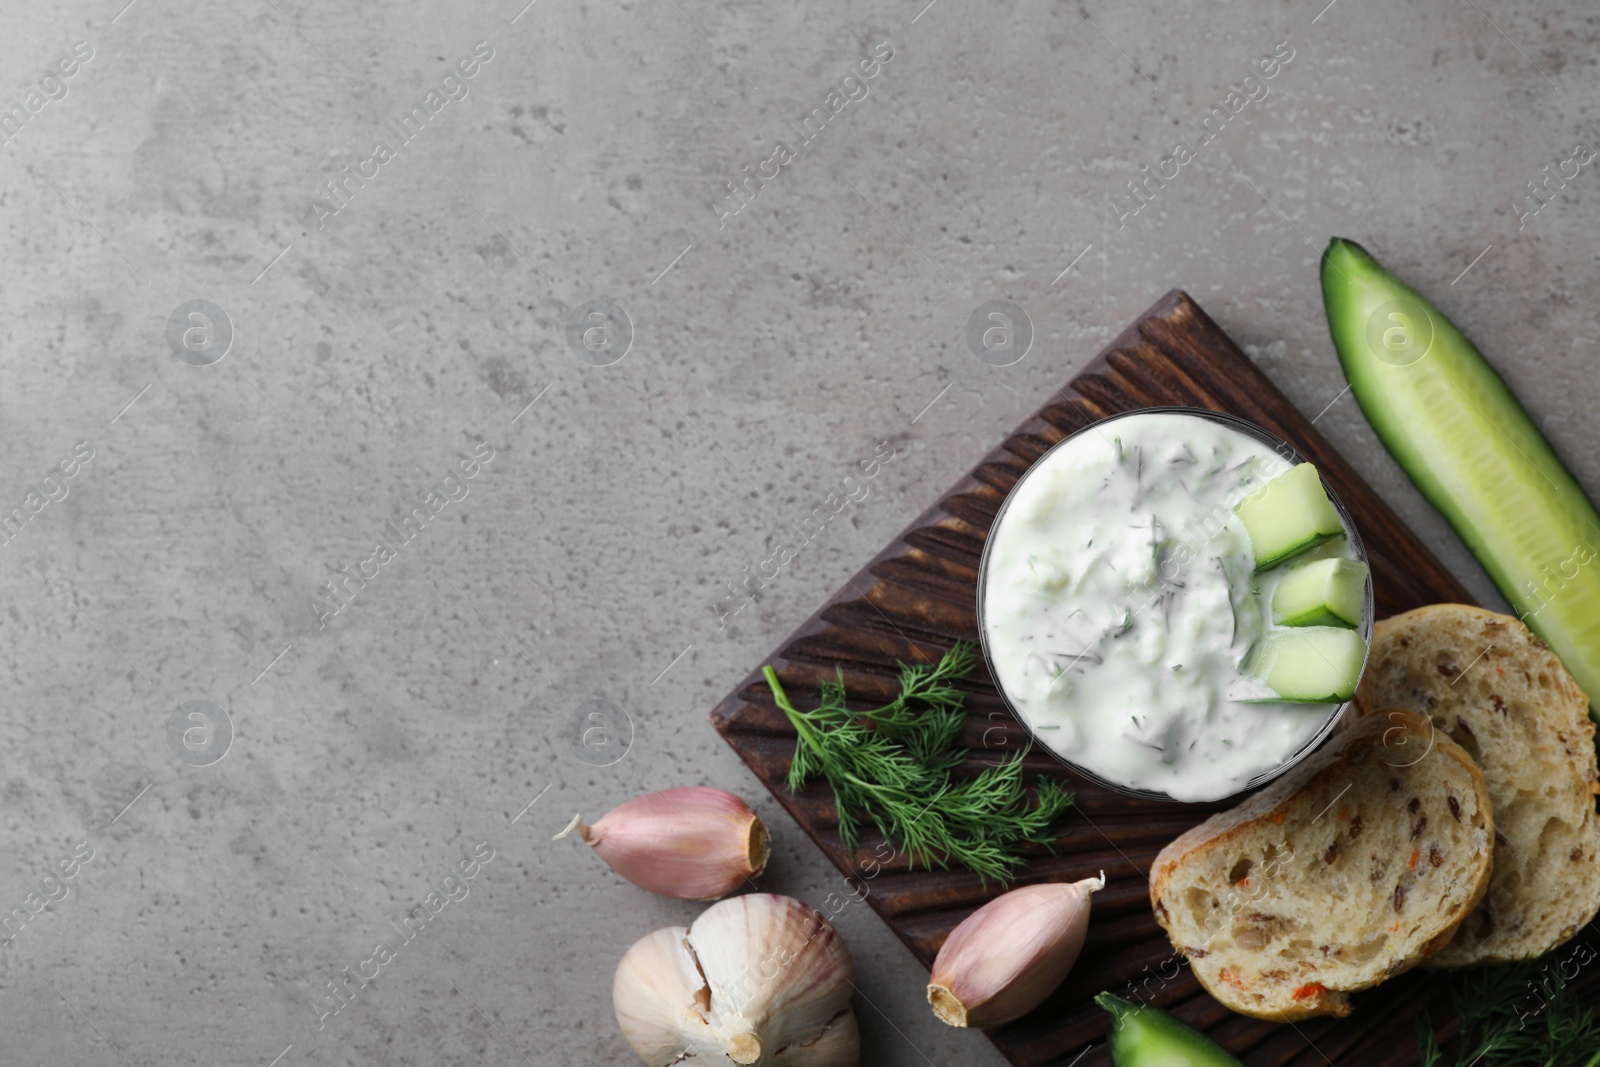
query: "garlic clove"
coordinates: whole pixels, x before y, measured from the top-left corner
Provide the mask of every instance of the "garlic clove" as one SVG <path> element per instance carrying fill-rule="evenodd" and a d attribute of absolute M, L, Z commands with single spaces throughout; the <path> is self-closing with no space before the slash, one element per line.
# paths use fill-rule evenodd
<path fill-rule="evenodd" d="M 638 886 L 663 895 L 692 900 L 709 900 L 723 897 L 763 872 L 770 852 L 769 835 L 762 821 L 740 798 L 724 790 L 699 786 L 669 789 L 636 797 L 612 810 L 591 826 L 577 816 L 556 838 L 576 831 L 614 871 Z"/>
<path fill-rule="evenodd" d="M 729 1019 L 763 1020 L 760 1047 L 772 1051 L 814 1038 L 832 1019 L 849 1009 L 854 964 L 842 939 L 817 910 L 789 897 L 758 894 L 735 898 L 707 911 L 691 928 L 691 940 L 709 985 L 713 1003 L 719 1004 Z"/>
<path fill-rule="evenodd" d="M 613 1004 L 619 1024 L 632 1046 L 647 1063 L 671 1064 L 687 1048 L 683 1032 L 705 1030 L 704 1018 L 697 1013 L 703 1005 L 699 997 L 704 985 L 692 957 L 683 944 L 689 930 L 681 926 L 657 930 L 632 945 L 615 974 L 613 984 Z"/>
<path fill-rule="evenodd" d="M 1039 1005 L 1058 987 L 1076 961 L 1086 938 L 1091 894 L 1105 885 L 1105 874 L 1070 884 L 1054 883 L 1026 886 L 1001 895 L 974 912 L 948 936 L 935 961 L 926 995 L 936 1015 L 950 1026 L 986 1028 L 1017 1019 Z"/>
<path fill-rule="evenodd" d="M 713 905 L 689 928 L 661 929 L 633 944 L 619 965 L 613 984 L 614 1010 L 626 1040 L 649 1066 L 732 1064 L 764 1067 L 855 1067 L 859 1059 L 859 1032 L 850 1004 L 854 968 L 846 945 L 818 911 L 790 898 L 752 893 Z"/>

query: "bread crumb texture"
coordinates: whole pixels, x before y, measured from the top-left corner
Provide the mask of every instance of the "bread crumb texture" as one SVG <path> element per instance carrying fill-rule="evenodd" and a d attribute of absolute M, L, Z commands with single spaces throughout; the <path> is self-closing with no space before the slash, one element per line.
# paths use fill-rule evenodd
<path fill-rule="evenodd" d="M 1449 945 L 1430 961 L 1431 965 L 1453 967 L 1502 962 L 1542 955 L 1572 936 L 1600 911 L 1600 820 L 1596 814 L 1597 775 L 1594 733 L 1586 696 L 1548 647 L 1515 618 L 1464 605 L 1432 605 L 1378 622 L 1359 700 L 1361 709 L 1403 706 L 1428 716 L 1436 729 L 1464 748 L 1481 768 L 1488 786 L 1497 831 L 1490 889 Z"/>
<path fill-rule="evenodd" d="M 1232 1010 L 1255 1017 L 1280 1021 L 1350 1013 L 1349 993 L 1378 984 L 1438 952 L 1488 887 L 1495 825 L 1483 776 L 1463 749 L 1410 711 L 1386 708 L 1345 730 L 1310 759 L 1232 810 L 1214 816 L 1181 836 L 1160 853 L 1152 873 L 1152 901 L 1158 919 L 1208 991 Z"/>

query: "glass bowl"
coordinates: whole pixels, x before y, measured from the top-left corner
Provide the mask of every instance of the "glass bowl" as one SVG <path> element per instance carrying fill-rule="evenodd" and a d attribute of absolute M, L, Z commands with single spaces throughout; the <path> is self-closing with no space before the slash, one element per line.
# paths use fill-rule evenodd
<path fill-rule="evenodd" d="M 986 599 L 992 544 L 1019 489 L 1051 453 L 1066 446 L 1084 433 L 1103 431 L 1107 425 L 1128 416 L 1152 414 L 1180 414 L 1219 423 L 1265 444 L 1291 465 L 1307 462 L 1291 445 L 1248 420 L 1224 413 L 1194 407 L 1168 406 L 1140 408 L 1110 416 L 1072 433 L 1045 452 L 1024 472 L 1002 503 L 987 536 L 981 557 L 977 583 L 977 617 L 981 649 L 995 686 L 1012 717 L 1026 729 L 1037 746 L 1050 753 L 1075 774 L 1119 794 L 1143 799 L 1181 803 L 1212 803 L 1256 789 L 1288 771 L 1315 750 L 1334 732 L 1351 702 L 1333 705 L 1326 719 L 1308 741 L 1277 766 L 1259 773 L 1231 793 L 1202 800 L 1179 800 L 1162 791 L 1129 786 L 1115 782 L 1063 755 L 1037 734 L 1026 715 L 1005 690 L 990 645 Z M 1367 557 L 1354 521 L 1335 491 L 1323 480 L 1323 486 L 1343 526 L 1348 545 L 1348 557 L 1366 563 Z M 1359 632 L 1370 654 L 1374 609 L 1373 585 L 1369 569 L 1364 595 Z"/>

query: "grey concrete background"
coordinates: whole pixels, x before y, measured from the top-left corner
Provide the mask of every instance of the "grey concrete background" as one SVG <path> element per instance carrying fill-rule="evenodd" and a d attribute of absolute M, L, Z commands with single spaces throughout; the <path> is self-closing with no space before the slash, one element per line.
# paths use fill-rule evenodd
<path fill-rule="evenodd" d="M 701 0 L 307 3 L 297 0 L 72 0 L 60 5 L 6 4 L 0 23 L 0 103 L 29 113 L 0 152 L 4 237 L 0 505 L 32 516 L 0 552 L 5 709 L 0 719 L 0 908 L 17 908 L 84 841 L 94 857 L 0 952 L 1 1061 L 25 1065 L 632 1063 L 610 1013 L 611 969 L 633 939 L 699 911 L 632 888 L 555 829 L 649 788 L 709 782 L 743 793 L 770 822 L 777 847 L 764 887 L 820 904 L 838 878 L 715 736 L 705 714 L 799 620 L 1133 316 L 1171 286 L 1191 291 L 1319 426 L 1484 598 L 1484 577 L 1382 452 L 1343 387 L 1322 319 L 1315 258 L 1330 233 L 1356 237 L 1439 302 L 1490 354 L 1591 492 L 1600 488 L 1588 417 L 1596 409 L 1596 176 L 1586 169 L 1518 230 L 1526 183 L 1595 139 L 1597 14 L 1578 3 L 1247 0 L 1214 4 L 936 0 L 732 4 Z M 866 907 L 856 904 L 837 919 L 856 957 L 868 1065 L 1000 1064 L 981 1035 L 946 1030 L 922 1003 L 925 975 Z M 720 624 L 714 601 L 883 439 L 898 457 L 750 606 Z M 481 841 L 495 858 L 349 1007 L 319 1028 L 315 1002 Z M 1284 41 L 1295 57 L 1139 214 L 1120 223 L 1113 199 Z M 321 620 L 313 598 L 483 443 L 494 459 L 338 613 Z M 494 56 L 334 216 L 312 204 L 442 78 L 481 41 Z M 970 310 L 990 298 L 1021 304 L 1037 332 L 1027 358 L 1002 370 L 979 361 L 961 339 Z M 634 332 L 626 358 L 606 368 L 581 362 L 564 338 L 572 309 L 602 297 L 624 308 Z M 168 316 L 196 298 L 221 307 L 237 334 L 225 359 L 196 368 L 168 349 Z M 234 731 L 226 757 L 205 767 L 180 763 L 167 737 L 173 712 L 193 699 L 215 702 Z M 572 713 L 596 697 L 626 709 L 635 739 L 619 764 L 585 764 Z M 883 40 L 895 56 L 809 145 L 791 128 Z M 718 220 L 726 186 L 781 139 L 797 154 L 740 214 Z M 77 41 L 93 50 L 71 78 L 26 95 Z M 94 453 L 70 481 L 42 481 L 83 441 Z"/>

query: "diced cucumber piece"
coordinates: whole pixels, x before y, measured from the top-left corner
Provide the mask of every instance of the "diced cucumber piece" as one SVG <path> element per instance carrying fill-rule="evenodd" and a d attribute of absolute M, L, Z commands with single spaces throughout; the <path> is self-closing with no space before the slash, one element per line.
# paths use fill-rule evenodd
<path fill-rule="evenodd" d="M 1332 338 L 1355 397 L 1380 440 L 1426 498 L 1444 515 L 1522 620 L 1551 646 L 1590 698 L 1591 715 L 1600 718 L 1600 567 L 1593 565 L 1600 550 L 1600 514 L 1496 372 L 1454 324 L 1414 290 L 1386 271 L 1360 245 L 1335 237 L 1322 256 L 1322 286 Z"/>
<path fill-rule="evenodd" d="M 1298 564 L 1282 577 L 1273 597 L 1274 619 L 1281 625 L 1297 627 L 1326 625 L 1356 627 L 1360 624 L 1369 569 L 1364 562 L 1342 558 L 1329 558 Z"/>
<path fill-rule="evenodd" d="M 1112 1016 L 1108 1038 L 1112 1060 L 1115 1067 L 1243 1067 L 1240 1061 L 1207 1037 L 1162 1010 L 1146 1004 L 1138 1004 L 1103 992 L 1095 998 L 1097 1003 Z"/>
<path fill-rule="evenodd" d="M 1357 687 L 1367 650 L 1366 644 L 1356 631 L 1342 627 L 1310 626 L 1278 630 L 1268 636 L 1254 667 L 1255 676 L 1283 702 L 1338 703 L 1351 699 Z"/>
<path fill-rule="evenodd" d="M 1302 463 L 1279 475 L 1237 505 L 1234 510 L 1244 525 L 1254 551 L 1257 572 L 1267 569 L 1344 532 L 1339 517 L 1327 495 L 1314 464 Z"/>

